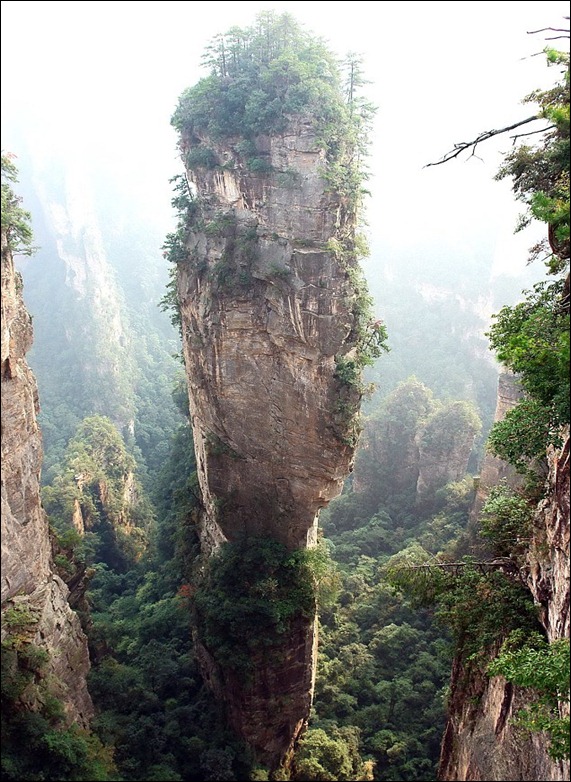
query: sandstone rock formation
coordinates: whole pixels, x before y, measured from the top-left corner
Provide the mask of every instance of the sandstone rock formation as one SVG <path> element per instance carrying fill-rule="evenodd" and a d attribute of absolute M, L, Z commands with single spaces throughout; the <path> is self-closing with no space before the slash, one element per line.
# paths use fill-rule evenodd
<path fill-rule="evenodd" d="M 460 664 L 456 663 L 452 672 L 452 684 L 451 711 L 442 744 L 438 779 L 448 781 L 521 780 L 527 782 L 552 782 L 569 779 L 569 766 L 568 762 L 554 761 L 547 754 L 545 737 L 539 734 L 526 734 L 514 726 L 514 718 L 518 711 L 529 704 L 529 693 L 506 682 L 503 677 L 488 678 L 471 674 L 466 679 L 466 673 Z"/>
<path fill-rule="evenodd" d="M 47 520 L 40 501 L 40 474 L 42 455 L 41 437 L 37 423 L 38 401 L 35 379 L 27 364 L 25 356 L 32 343 L 31 319 L 23 304 L 20 275 L 15 271 L 12 255 L 3 236 L 2 241 L 1 386 L 2 410 L 1 467 L 2 581 L 2 641 L 10 635 L 10 623 L 4 621 L 6 609 L 12 609 L 12 615 L 29 616 L 32 620 L 19 630 L 22 639 L 46 650 L 49 656 L 47 673 L 50 681 L 50 693 L 62 701 L 69 722 L 86 727 L 94 711 L 86 684 L 89 661 L 86 639 L 77 616 L 67 603 L 68 589 L 53 569 L 51 561 L 51 547 Z"/>
<path fill-rule="evenodd" d="M 547 753 L 548 741 L 544 735 L 522 732 L 514 723 L 517 712 L 528 705 L 531 693 L 508 682 L 501 676 L 490 678 L 481 673 L 467 672 L 457 659 L 452 672 L 449 715 L 442 746 L 438 779 L 443 780 L 493 780 L 556 781 L 569 779 L 569 762 L 552 760 Z M 533 530 L 525 570 L 528 586 L 539 609 L 539 617 L 549 641 L 569 637 L 569 431 L 563 433 L 563 446 L 549 452 L 549 473 L 545 498 L 538 507 L 533 520 Z M 504 478 L 513 486 L 522 481 L 510 466 L 498 458 L 487 455 L 482 468 L 481 481 L 475 501 L 472 524 L 481 509 L 490 488 Z M 496 420 L 500 420 L 522 395 L 514 375 L 502 374 L 499 381 Z"/>
<path fill-rule="evenodd" d="M 469 409 L 464 402 L 453 402 L 434 413 L 417 436 L 419 459 L 419 471 L 416 488 L 417 502 L 421 503 L 433 496 L 436 490 L 450 482 L 457 481 L 464 477 L 475 439 L 481 427 L 479 419 Z"/>
<path fill-rule="evenodd" d="M 470 522 L 472 526 L 476 524 L 481 510 L 487 498 L 490 488 L 503 481 L 514 487 L 521 485 L 521 477 L 510 464 L 487 452 L 482 464 L 475 499 L 471 511 Z M 494 422 L 502 420 L 508 411 L 514 407 L 522 396 L 522 389 L 515 375 L 508 371 L 501 371 L 498 380 L 496 408 L 494 418 Z"/>
<path fill-rule="evenodd" d="M 561 448 L 550 448 L 548 455 L 550 494 L 540 503 L 534 518 L 533 538 L 527 560 L 528 568 L 528 585 L 536 603 L 540 608 L 540 618 L 550 641 L 570 637 L 570 599 L 569 594 L 570 572 L 570 508 L 569 504 L 570 492 L 570 446 L 568 428 L 563 434 Z"/>
<path fill-rule="evenodd" d="M 258 536 L 276 539 L 291 551 L 316 544 L 318 511 L 339 493 L 352 464 L 355 441 L 354 417 L 360 398 L 359 388 L 339 377 L 339 361 L 350 356 L 357 339 L 356 295 L 350 268 L 340 258 L 334 241 L 346 227 L 342 203 L 327 187 L 323 174 L 327 162 L 308 121 L 293 121 L 285 133 L 256 138 L 256 155 L 265 161 L 264 171 L 252 171 L 237 149 L 238 139 L 229 139 L 223 144 L 207 140 L 217 157 L 217 167 L 187 169 L 196 192 L 195 213 L 186 246 L 189 259 L 178 266 L 178 294 L 199 480 L 204 504 L 201 525 L 202 548 L 209 552 L 222 542 Z M 309 714 L 315 666 L 315 625 L 302 622 L 284 641 L 279 660 L 270 667 L 256 668 L 250 685 L 222 673 L 219 695 L 227 702 L 232 723 L 265 762 L 275 766 L 291 746 Z M 201 139 L 183 139 L 183 152 Z"/>

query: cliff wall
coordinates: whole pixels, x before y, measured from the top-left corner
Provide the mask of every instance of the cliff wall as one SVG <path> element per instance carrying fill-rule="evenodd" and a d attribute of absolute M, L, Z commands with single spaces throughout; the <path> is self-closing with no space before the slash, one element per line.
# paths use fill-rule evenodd
<path fill-rule="evenodd" d="M 490 678 L 472 669 L 466 670 L 460 661 L 456 660 L 452 671 L 448 721 L 442 745 L 439 773 L 439 780 L 497 780 L 554 781 L 569 779 L 569 762 L 552 760 L 547 753 L 548 739 L 544 735 L 526 733 L 513 724 L 518 711 L 530 704 L 530 692 L 513 685 L 500 676 Z M 563 445 L 549 452 L 549 470 L 545 497 L 535 512 L 529 551 L 522 573 L 531 592 L 549 641 L 569 637 L 569 431 L 563 433 Z M 475 523 L 490 488 L 503 479 L 516 486 L 520 480 L 511 467 L 498 458 L 487 455 L 481 471 L 481 481 L 475 501 L 471 523 Z M 522 395 L 513 375 L 502 374 L 499 381 L 496 420 L 500 420 Z"/>
<path fill-rule="evenodd" d="M 68 721 L 86 727 L 94 711 L 86 684 L 89 661 L 86 639 L 77 617 L 67 602 L 68 588 L 54 571 L 51 562 L 51 547 L 47 520 L 40 501 L 40 473 L 42 457 L 41 437 L 37 422 L 38 398 L 35 379 L 25 359 L 33 339 L 31 319 L 23 304 L 21 278 L 15 270 L 12 256 L 2 236 L 1 381 L 2 419 L 1 453 L 1 521 L 2 535 L 1 568 L 2 641 L 8 640 L 17 625 L 19 642 L 32 643 L 48 652 L 47 676 L 50 694 L 62 701 Z M 24 691 L 21 698 L 25 703 L 28 695 Z"/>
<path fill-rule="evenodd" d="M 356 341 L 355 289 L 351 279 L 352 269 L 340 259 L 336 240 L 349 229 L 341 200 L 331 193 L 323 176 L 327 163 L 309 123 L 297 121 L 283 134 L 256 138 L 256 167 L 238 152 L 238 139 L 227 139 L 224 145 L 207 140 L 216 155 L 217 167 L 188 169 L 187 174 L 196 192 L 195 211 L 186 246 L 188 257 L 178 268 L 178 294 L 198 472 L 204 507 L 200 529 L 203 549 L 209 553 L 224 541 L 235 541 L 244 536 L 272 538 L 292 551 L 316 544 L 318 511 L 339 493 L 352 464 L 356 436 L 354 416 L 361 396 L 358 388 L 339 377 L 339 361 L 350 357 Z M 314 678 L 316 631 L 314 622 L 301 622 L 284 641 L 279 657 L 271 665 L 254 661 L 255 672 L 249 685 L 224 673 L 218 692 L 227 703 L 233 726 L 271 766 L 288 751 L 308 717 Z M 192 139 L 183 151 L 204 140 Z"/>

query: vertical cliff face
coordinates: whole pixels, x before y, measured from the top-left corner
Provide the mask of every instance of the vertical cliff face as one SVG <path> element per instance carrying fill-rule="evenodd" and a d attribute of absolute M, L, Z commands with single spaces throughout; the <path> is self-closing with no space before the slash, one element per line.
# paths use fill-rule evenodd
<path fill-rule="evenodd" d="M 442 745 L 439 780 L 564 780 L 569 778 L 569 762 L 551 760 L 547 752 L 548 741 L 545 735 L 526 733 L 515 725 L 516 713 L 530 704 L 530 692 L 508 682 L 501 676 L 490 678 L 472 669 L 468 671 L 457 659 L 452 672 L 448 721 Z M 564 431 L 562 448 L 551 450 L 545 498 L 538 507 L 534 516 L 532 537 L 523 574 L 539 611 L 540 620 L 550 641 L 569 637 L 569 435 Z M 508 464 L 490 455 L 485 458 L 481 475 L 481 483 L 476 497 L 472 522 L 480 511 L 490 488 L 503 479 L 516 486 L 521 479 Z M 514 375 L 502 374 L 499 381 L 496 420 L 500 420 L 522 395 Z"/>
<path fill-rule="evenodd" d="M 481 466 L 480 479 L 470 517 L 470 525 L 476 524 L 481 510 L 487 498 L 490 488 L 505 480 L 512 488 L 521 485 L 521 477 L 510 464 L 487 452 Z M 522 389 L 515 375 L 510 372 L 502 371 L 498 379 L 496 408 L 493 422 L 502 421 L 507 412 L 515 406 L 522 396 Z"/>
<path fill-rule="evenodd" d="M 514 726 L 515 715 L 529 704 L 529 693 L 506 682 L 504 678 L 467 675 L 461 664 L 457 663 L 453 666 L 450 708 L 450 714 L 443 739 L 438 779 L 447 781 L 521 780 L 525 782 L 557 782 L 569 779 L 569 763 L 560 761 L 553 761 L 547 754 L 545 737 L 539 734 L 529 734 Z"/>
<path fill-rule="evenodd" d="M 203 537 L 213 544 L 243 534 L 272 536 L 291 549 L 305 546 L 314 540 L 317 512 L 340 490 L 353 456 L 347 413 L 339 400 L 341 384 L 336 377 L 336 356 L 347 354 L 354 325 L 353 292 L 347 272 L 327 245 L 335 235 L 335 219 L 339 205 L 332 202 L 320 173 L 326 162 L 309 127 L 299 123 L 286 134 L 258 140 L 271 173 L 251 174 L 230 146 L 218 152 L 221 160 L 233 159 L 235 168 L 227 170 L 188 170 L 189 177 L 196 185 L 201 205 L 200 227 L 191 231 L 188 247 L 191 262 L 180 269 L 178 285 L 184 336 L 183 344 L 191 403 L 200 483 L 206 508 Z M 346 406 L 357 402 L 354 394 Z"/>
<path fill-rule="evenodd" d="M 2 240 L 2 286 L 1 349 L 2 435 L 1 442 L 2 464 L 2 591 L 2 641 L 9 639 L 17 628 L 19 642 L 35 644 L 49 653 L 48 669 L 51 695 L 58 697 L 64 706 L 68 720 L 85 727 L 94 712 L 86 685 L 89 662 L 86 640 L 77 617 L 67 603 L 68 589 L 51 566 L 51 549 L 47 520 L 41 505 L 39 480 L 42 456 L 41 438 L 37 422 L 38 402 L 36 383 L 25 357 L 32 343 L 31 320 L 23 304 L 20 277 L 14 268 L 13 259 L 3 235 Z M 26 690 L 21 697 L 24 702 L 28 696 Z"/>
<path fill-rule="evenodd" d="M 282 133 L 256 139 L 256 157 L 264 162 L 262 171 L 254 171 L 237 150 L 239 139 L 228 139 L 223 146 L 208 139 L 208 146 L 215 151 L 217 167 L 188 169 L 187 174 L 196 189 L 195 210 L 187 244 L 188 261 L 179 265 L 178 293 L 199 479 L 204 505 L 200 530 L 204 551 L 212 551 L 218 544 L 246 537 L 266 537 L 278 541 L 291 551 L 315 544 L 318 512 L 338 493 L 351 467 L 355 443 L 354 416 L 360 397 L 358 387 L 342 380 L 338 365 L 356 344 L 355 290 L 351 282 L 351 271 L 336 252 L 336 239 L 347 226 L 341 201 L 328 191 L 323 174 L 327 163 L 309 123 L 295 121 Z M 309 714 L 315 661 L 315 625 L 304 621 L 284 639 L 279 658 L 270 664 L 257 661 L 250 684 L 223 674 L 219 693 L 228 704 L 233 724 L 262 757 L 272 764 L 288 750 Z"/>
<path fill-rule="evenodd" d="M 528 585 L 536 603 L 540 608 L 540 617 L 550 641 L 570 637 L 569 611 L 570 607 L 569 585 L 570 581 L 570 508 L 569 504 L 570 490 L 570 449 L 569 432 L 567 428 L 562 434 L 563 443 L 561 448 L 550 448 L 548 455 L 549 469 L 549 492 L 547 498 L 541 502 L 534 517 L 533 537 L 528 556 Z"/>

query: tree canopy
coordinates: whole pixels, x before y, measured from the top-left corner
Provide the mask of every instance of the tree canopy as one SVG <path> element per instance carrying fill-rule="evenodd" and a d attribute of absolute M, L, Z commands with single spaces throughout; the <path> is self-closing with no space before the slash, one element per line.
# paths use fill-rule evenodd
<path fill-rule="evenodd" d="M 245 28 L 234 27 L 225 33 L 217 35 L 206 49 L 202 62 L 210 73 L 182 93 L 170 122 L 181 135 L 181 146 L 190 168 L 233 164 L 230 160 L 222 163 L 209 145 L 233 138 L 235 152 L 248 161 L 250 171 L 265 171 L 268 163 L 258 156 L 254 142 L 257 137 L 284 132 L 294 117 L 310 123 L 316 138 L 316 145 L 326 151 L 327 169 L 324 173 L 332 190 L 343 194 L 356 211 L 363 196 L 362 182 L 367 178 L 364 163 L 371 120 L 376 110 L 359 92 L 366 82 L 363 76 L 360 55 L 352 53 L 340 62 L 321 39 L 310 34 L 290 15 L 269 11 L 259 14 L 252 26 Z"/>
<path fill-rule="evenodd" d="M 21 207 L 22 199 L 14 191 L 11 185 L 18 182 L 18 170 L 13 161 L 13 154 L 2 152 L 1 159 L 1 228 L 6 237 L 8 246 L 13 254 L 30 255 L 36 250 L 32 245 L 33 237 L 31 225 L 31 214 Z"/>
<path fill-rule="evenodd" d="M 237 136 L 247 139 L 260 134 L 283 131 L 292 115 L 304 114 L 323 126 L 330 122 L 346 118 L 341 95 L 341 78 L 338 64 L 321 39 L 310 36 L 290 14 L 269 11 L 259 14 L 254 24 L 246 28 L 233 27 L 225 33 L 215 36 L 205 51 L 203 63 L 211 73 L 182 94 L 172 120 L 174 127 L 182 133 L 204 135 L 214 139 Z"/>

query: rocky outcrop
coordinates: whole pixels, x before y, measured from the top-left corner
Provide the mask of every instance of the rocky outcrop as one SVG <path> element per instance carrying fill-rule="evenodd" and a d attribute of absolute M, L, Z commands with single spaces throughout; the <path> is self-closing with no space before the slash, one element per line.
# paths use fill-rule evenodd
<path fill-rule="evenodd" d="M 490 488 L 504 481 L 514 488 L 521 485 L 522 481 L 521 477 L 511 465 L 490 453 L 486 453 L 481 468 L 474 503 L 471 510 L 470 521 L 471 526 L 476 525 L 481 510 L 487 498 Z M 508 371 L 502 371 L 498 377 L 497 398 L 494 422 L 503 420 L 507 412 L 515 406 L 522 396 L 522 388 L 516 376 Z"/>
<path fill-rule="evenodd" d="M 442 745 L 439 773 L 439 780 L 493 780 L 556 781 L 569 779 L 569 762 L 555 761 L 548 756 L 548 739 L 543 735 L 524 732 L 514 723 L 517 712 L 530 704 L 530 692 L 509 683 L 501 676 L 490 678 L 472 668 L 467 670 L 458 658 L 452 671 L 448 721 Z M 545 629 L 549 641 L 569 637 L 569 435 L 567 430 L 562 437 L 563 447 L 549 450 L 549 469 L 545 496 L 534 515 L 532 536 L 526 563 L 522 571 L 539 612 L 539 618 Z M 511 467 L 499 459 L 488 454 L 483 465 L 471 523 L 474 524 L 491 486 L 504 479 L 513 487 L 522 481 Z M 496 420 L 500 420 L 522 395 L 513 375 L 502 375 L 500 379 Z M 562 707 L 568 712 L 568 704 Z"/>
<path fill-rule="evenodd" d="M 531 735 L 514 726 L 514 718 L 519 710 L 529 705 L 529 693 L 506 682 L 503 677 L 495 677 L 490 680 L 484 675 L 466 671 L 457 660 L 452 672 L 452 692 L 450 704 L 450 714 L 442 744 L 438 779 L 452 782 L 460 780 L 470 781 L 517 780 L 524 782 L 552 782 L 569 779 L 569 763 L 552 761 L 547 753 L 545 737 L 539 734 Z"/>
<path fill-rule="evenodd" d="M 263 650 L 251 657 L 252 673 L 246 686 L 244 676 L 232 671 L 220 669 L 206 647 L 197 639 L 196 651 L 204 678 L 219 701 L 226 704 L 229 725 L 254 749 L 259 761 L 273 767 L 279 762 L 287 762 L 296 738 L 304 729 L 311 706 L 315 681 L 315 660 L 317 652 L 317 635 L 314 622 L 299 619 L 292 628 L 279 651 L 279 655 L 269 664 Z"/>
<path fill-rule="evenodd" d="M 47 651 L 49 656 L 47 671 L 50 683 L 50 694 L 61 699 L 68 721 L 86 727 L 94 710 L 85 684 L 89 665 L 87 643 L 77 616 L 67 602 L 68 588 L 54 572 L 51 563 L 51 546 L 47 520 L 40 501 L 40 474 L 42 455 L 41 437 L 37 423 L 38 401 L 35 379 L 27 364 L 25 356 L 32 343 L 31 320 L 23 304 L 20 277 L 14 268 L 13 259 L 3 236 L 2 243 L 1 391 L 2 405 L 1 471 L 2 541 L 2 641 L 9 640 L 17 626 L 19 642 L 33 644 Z M 25 691 L 21 699 L 26 702 Z"/>
<path fill-rule="evenodd" d="M 436 411 L 429 419 L 417 436 L 419 459 L 419 471 L 416 488 L 417 503 L 425 502 L 433 497 L 437 489 L 451 482 L 458 481 L 464 477 L 476 437 L 482 427 L 479 419 L 465 402 L 453 402 Z"/>
<path fill-rule="evenodd" d="M 222 145 L 207 140 L 217 159 L 217 167 L 189 169 L 187 173 L 197 193 L 186 248 L 189 258 L 178 266 L 178 293 L 199 481 L 204 505 L 201 524 L 202 549 L 210 551 L 223 542 L 259 536 L 275 539 L 291 550 L 315 545 L 319 510 L 339 493 L 352 464 L 355 440 L 354 416 L 360 397 L 358 387 L 341 379 L 340 364 L 356 343 L 355 292 L 348 263 L 341 261 L 337 239 L 348 228 L 341 201 L 329 190 L 323 175 L 327 162 L 309 123 L 297 121 L 283 134 L 256 139 L 256 167 L 239 153 L 238 138 Z M 307 623 L 294 637 L 285 638 L 279 663 L 273 668 L 257 669 L 249 686 L 240 680 L 222 692 L 237 730 L 271 766 L 285 754 L 309 715 L 315 658 L 315 626 Z M 203 140 L 185 139 L 183 151 Z M 267 708 L 271 698 L 280 701 L 280 708 Z"/>
<path fill-rule="evenodd" d="M 570 579 L 570 504 L 570 452 L 569 429 L 562 433 L 562 447 L 550 449 L 548 454 L 550 490 L 546 499 L 541 502 L 534 517 L 533 537 L 527 560 L 528 572 L 528 585 L 536 603 L 540 608 L 540 618 L 550 641 L 571 636 L 569 619 L 570 597 L 569 587 Z"/>

